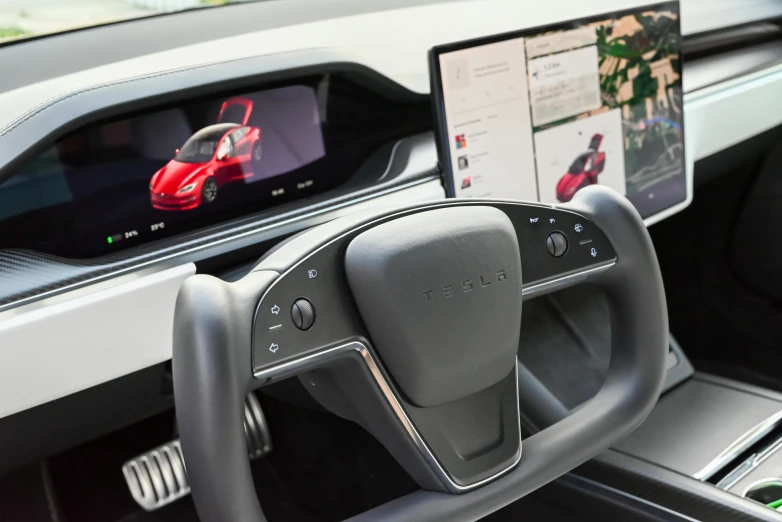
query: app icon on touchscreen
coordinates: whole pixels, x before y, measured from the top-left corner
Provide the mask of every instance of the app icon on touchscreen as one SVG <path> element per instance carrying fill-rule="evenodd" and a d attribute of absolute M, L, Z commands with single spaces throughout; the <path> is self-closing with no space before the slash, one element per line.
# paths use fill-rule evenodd
<path fill-rule="evenodd" d="M 455 140 L 457 150 L 458 149 L 463 149 L 467 147 L 467 143 L 465 134 L 455 135 Z"/>

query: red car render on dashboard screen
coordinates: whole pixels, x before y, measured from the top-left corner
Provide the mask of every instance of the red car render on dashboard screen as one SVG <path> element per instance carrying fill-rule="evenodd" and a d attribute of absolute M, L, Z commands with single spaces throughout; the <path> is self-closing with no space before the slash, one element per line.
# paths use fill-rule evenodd
<path fill-rule="evenodd" d="M 247 98 L 237 97 L 225 101 L 221 107 L 216 124 L 204 127 L 190 137 L 176 153 L 175 157 L 152 177 L 149 185 L 151 204 L 157 210 L 189 210 L 214 201 L 220 188 L 228 182 L 251 179 L 258 169 L 262 155 L 261 128 L 247 125 L 253 108 L 253 102 Z"/>
<path fill-rule="evenodd" d="M 586 186 L 593 185 L 598 183 L 597 177 L 603 171 L 605 164 L 605 152 L 598 152 L 603 139 L 602 134 L 594 134 L 591 139 L 588 151 L 578 155 L 569 168 L 568 171 L 559 181 L 556 188 L 556 195 L 558 200 L 564 203 L 570 201 L 578 190 Z"/>

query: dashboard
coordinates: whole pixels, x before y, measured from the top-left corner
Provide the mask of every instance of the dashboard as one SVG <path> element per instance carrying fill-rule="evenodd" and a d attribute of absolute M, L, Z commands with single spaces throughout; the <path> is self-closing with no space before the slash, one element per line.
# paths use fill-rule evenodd
<path fill-rule="evenodd" d="M 493 16 L 484 16 L 488 2 L 456 1 L 362 3 L 337 1 L 331 12 L 297 9 L 297 2 L 267 2 L 231 7 L 244 13 L 234 31 L 219 32 L 209 41 L 159 39 L 159 48 L 140 51 L 118 46 L 116 61 L 105 61 L 74 49 L 74 62 L 0 81 L 0 347 L 0 367 L 17 368 L 0 383 L 0 417 L 5 417 L 166 362 L 171 358 L 170 332 L 175 298 L 183 280 L 195 273 L 210 273 L 228 280 L 242 276 L 263 253 L 285 237 L 356 210 L 383 205 L 481 194 L 477 180 L 464 189 L 457 156 L 441 170 L 436 149 L 457 144 L 444 99 L 439 114 L 431 110 L 428 53 L 433 47 L 440 57 L 459 50 L 449 44 L 501 35 L 508 41 L 525 37 L 538 26 L 562 25 L 562 13 L 581 21 L 640 7 L 646 3 L 614 0 L 595 4 L 562 0 L 521 8 L 516 1 L 490 0 Z M 782 65 L 768 62 L 740 74 L 729 74 L 717 55 L 709 65 L 710 81 L 697 84 L 696 73 L 707 70 L 706 61 L 687 60 L 687 39 L 697 34 L 781 15 L 778 3 L 757 2 L 753 11 L 743 3 L 684 2 L 680 10 L 684 60 L 673 61 L 672 103 L 682 109 L 658 128 L 672 132 L 671 143 L 686 143 L 686 150 L 673 155 L 668 198 L 650 198 L 662 204 L 642 210 L 648 226 L 684 208 L 692 200 L 695 162 L 782 123 Z M 528 165 L 537 186 L 526 198 L 555 204 L 558 194 L 538 195 L 542 171 L 534 161 Z M 570 125 L 570 116 L 528 127 L 551 133 Z M 591 147 L 596 132 L 588 129 L 579 147 L 608 152 L 608 139 Z M 0 53 L 32 53 L 48 40 L 0 49 Z M 118 34 L 155 28 L 156 21 L 120 24 Z M 203 20 L 204 13 L 182 14 L 182 31 Z M 564 175 L 574 161 L 559 157 L 552 183 Z M 76 46 L 88 31 L 55 37 Z M 481 165 L 469 158 L 471 177 Z M 221 179 L 214 177 L 227 166 L 234 169 Z M 468 135 L 467 151 L 477 145 Z M 615 163 L 607 153 L 605 169 Z"/>

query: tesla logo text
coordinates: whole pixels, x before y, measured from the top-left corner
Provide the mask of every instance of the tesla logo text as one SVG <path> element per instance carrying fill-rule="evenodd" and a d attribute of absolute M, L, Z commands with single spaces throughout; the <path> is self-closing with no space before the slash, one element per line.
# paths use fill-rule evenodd
<path fill-rule="evenodd" d="M 458 293 L 468 293 L 478 288 L 487 287 L 494 283 L 506 281 L 507 279 L 506 271 L 503 269 L 498 271 L 493 275 L 481 275 L 476 279 L 465 279 L 457 284 L 448 282 L 442 284 L 436 289 L 429 289 L 421 292 L 427 302 L 431 302 L 436 295 L 440 294 L 445 298 L 449 298 Z"/>

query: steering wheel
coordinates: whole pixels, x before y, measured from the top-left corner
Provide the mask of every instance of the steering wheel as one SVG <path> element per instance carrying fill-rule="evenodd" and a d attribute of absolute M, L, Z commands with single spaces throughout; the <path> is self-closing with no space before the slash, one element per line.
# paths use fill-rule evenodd
<path fill-rule="evenodd" d="M 629 434 L 649 413 L 660 393 L 668 347 L 668 323 L 662 280 L 653 246 L 639 214 L 625 198 L 597 185 L 580 190 L 569 204 L 556 206 L 497 200 L 451 200 L 357 213 L 308 230 L 277 246 L 240 281 L 231 284 L 203 274 L 186 280 L 176 302 L 173 361 L 175 398 L 182 448 L 199 517 L 206 522 L 261 522 L 265 520 L 252 480 L 243 428 L 245 396 L 254 389 L 296 374 L 317 401 L 336 414 L 357 421 L 375 436 L 418 483 L 421 490 L 357 516 L 355 520 L 474 520 L 495 511 L 573 469 Z M 524 440 L 522 453 L 519 404 L 529 403 L 527 376 L 517 363 L 523 300 L 589 280 L 604 289 L 611 309 L 612 347 L 608 375 L 598 395 L 577 411 Z"/>

